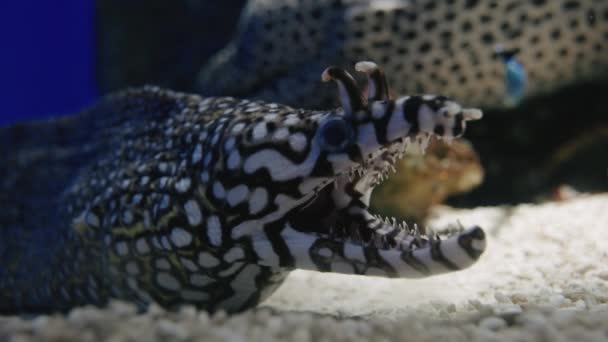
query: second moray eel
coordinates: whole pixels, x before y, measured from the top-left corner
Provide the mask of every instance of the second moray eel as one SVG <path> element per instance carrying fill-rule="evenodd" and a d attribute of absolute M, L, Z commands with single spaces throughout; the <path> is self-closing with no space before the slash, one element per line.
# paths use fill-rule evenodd
<path fill-rule="evenodd" d="M 447 97 L 431 95 L 405 96 L 390 100 L 383 73 L 372 62 L 357 63 L 357 68 L 369 77 L 367 96 L 362 93 L 349 72 L 333 66 L 324 71 L 322 79 L 337 81 L 342 108 L 326 111 L 296 109 L 283 105 L 224 97 L 206 98 L 153 88 L 132 90 L 110 96 L 88 111 L 76 116 L 0 129 L 1 151 L 0 182 L 0 313 L 63 311 L 84 304 L 102 305 L 112 298 L 134 302 L 143 307 L 154 301 L 170 308 L 186 303 L 211 311 L 222 309 L 233 312 L 252 307 L 276 288 L 291 269 L 301 269 L 385 277 L 423 277 L 463 269 L 473 264 L 485 250 L 486 239 L 482 228 L 450 229 L 443 238 L 369 213 L 371 191 L 383 180 L 409 144 L 424 146 L 431 134 L 447 141 L 464 133 L 466 122 L 482 118 L 478 109 L 465 109 Z"/>
<path fill-rule="evenodd" d="M 199 80 L 199 91 L 205 95 L 236 95 L 311 108 L 330 108 L 334 100 L 328 95 L 319 96 L 315 75 L 329 64 L 352 65 L 358 60 L 365 59 L 380 61 L 397 93 L 437 92 L 459 99 L 466 99 L 469 104 L 486 108 L 513 105 L 512 97 L 531 96 L 551 92 L 560 87 L 582 81 L 606 77 L 608 70 L 608 1 L 588 0 L 561 0 L 549 1 L 527 0 L 455 0 L 447 1 L 425 0 L 323 0 L 319 1 L 299 0 L 286 1 L 250 0 L 243 11 L 237 36 L 202 69 Z M 524 88 L 511 90 L 509 67 L 513 60 L 528 75 Z M 506 65 L 498 50 L 515 55 Z"/>

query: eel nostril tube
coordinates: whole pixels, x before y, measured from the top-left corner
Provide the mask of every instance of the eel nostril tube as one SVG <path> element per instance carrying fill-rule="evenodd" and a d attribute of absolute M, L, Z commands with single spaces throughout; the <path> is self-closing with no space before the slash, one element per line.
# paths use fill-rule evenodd
<path fill-rule="evenodd" d="M 382 69 L 378 67 L 376 63 L 369 61 L 361 61 L 355 64 L 355 70 L 366 74 L 368 81 L 367 97 L 369 102 L 389 99 L 388 86 L 385 75 Z"/>
<path fill-rule="evenodd" d="M 335 81 L 338 84 L 340 101 L 345 113 L 350 114 L 365 109 L 365 104 L 362 93 L 355 80 L 352 75 L 345 70 L 334 66 L 330 66 L 324 70 L 321 76 L 322 81 L 327 82 L 331 80 Z"/>
<path fill-rule="evenodd" d="M 477 109 L 466 109 L 462 111 L 463 116 L 466 121 L 473 121 L 481 119 L 483 116 L 483 114 L 481 110 Z"/>

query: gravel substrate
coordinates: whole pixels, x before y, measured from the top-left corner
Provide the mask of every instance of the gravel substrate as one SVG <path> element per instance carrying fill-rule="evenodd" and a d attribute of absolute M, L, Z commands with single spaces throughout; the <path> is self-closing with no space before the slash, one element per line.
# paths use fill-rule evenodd
<path fill-rule="evenodd" d="M 298 271 L 292 273 L 284 285 L 258 309 L 230 317 L 222 313 L 211 316 L 187 306 L 178 312 L 167 312 L 153 305 L 146 314 L 137 314 L 131 305 L 113 302 L 107 309 L 79 308 L 67 315 L 40 316 L 32 318 L 0 317 L 0 341 L 52 340 L 57 341 L 125 341 L 146 340 L 264 341 L 283 340 L 308 341 L 343 341 L 366 340 L 434 341 L 440 339 L 455 341 L 494 341 L 499 340 L 534 341 L 608 340 L 608 195 L 594 195 L 558 203 L 452 211 L 445 209 L 432 225 L 439 226 L 457 219 L 465 225 L 478 224 L 485 228 L 490 238 L 487 251 L 477 265 L 465 271 L 419 280 L 393 280 Z"/>

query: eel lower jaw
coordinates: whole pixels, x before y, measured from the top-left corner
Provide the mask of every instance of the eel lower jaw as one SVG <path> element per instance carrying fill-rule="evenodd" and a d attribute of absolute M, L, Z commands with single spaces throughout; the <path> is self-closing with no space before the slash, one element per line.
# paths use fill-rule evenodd
<path fill-rule="evenodd" d="M 332 182 L 315 193 L 303 204 L 288 215 L 285 227 L 281 234 L 285 245 L 290 251 L 290 262 L 285 264 L 288 267 L 339 273 L 408 278 L 420 278 L 464 269 L 474 264 L 479 258 L 486 248 L 486 239 L 484 231 L 476 226 L 466 229 L 461 226 L 453 225 L 446 230 L 442 229 L 440 234 L 420 231 L 416 225 L 409 226 L 392 218 L 381 218 L 369 212 L 369 197 L 379 178 L 372 172 L 362 173 L 366 176 L 351 178 L 349 174 L 340 175 Z M 260 259 L 271 265 L 277 260 L 272 257 L 266 258 L 262 255 Z M 266 240 L 259 240 L 260 250 L 268 250 Z M 358 192 L 357 185 L 364 191 Z"/>

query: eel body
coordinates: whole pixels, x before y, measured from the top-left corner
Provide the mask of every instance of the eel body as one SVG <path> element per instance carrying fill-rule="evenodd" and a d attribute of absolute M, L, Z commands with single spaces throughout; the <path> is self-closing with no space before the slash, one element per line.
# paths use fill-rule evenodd
<path fill-rule="evenodd" d="M 201 93 L 207 95 L 238 95 L 312 108 L 327 108 L 333 104 L 331 95 L 319 95 L 315 75 L 329 64 L 352 65 L 358 60 L 369 59 L 382 62 L 388 78 L 398 94 L 436 92 L 466 101 L 472 105 L 486 107 L 502 107 L 516 104 L 523 98 L 551 92 L 557 88 L 578 82 L 607 77 L 608 68 L 608 2 L 600 0 L 563 0 L 549 1 L 527 0 L 458 0 L 446 1 L 424 0 L 323 0 L 319 1 L 299 0 L 288 1 L 250 0 L 242 13 L 238 35 L 201 70 L 198 86 Z M 511 57 L 503 59 L 505 51 Z"/>
<path fill-rule="evenodd" d="M 375 186 L 382 182 L 408 146 L 424 146 L 430 136 L 448 140 L 463 134 L 467 121 L 480 119 L 480 110 L 464 108 L 445 96 L 419 95 L 391 98 L 382 71 L 372 62 L 360 62 L 356 68 L 368 77 L 367 92 L 362 92 L 349 72 L 336 67 L 326 68 L 322 79 L 337 82 L 342 107 L 323 111 L 297 109 L 280 104 L 224 97 L 203 97 L 150 87 L 128 90 L 105 98 L 97 105 L 79 115 L 1 129 L 0 202 L 0 313 L 64 311 L 83 304 L 103 305 L 112 298 L 130 301 L 144 307 L 153 301 L 171 309 L 185 302 L 210 311 L 222 309 L 232 312 L 248 309 L 274 291 L 291 269 L 301 269 L 385 277 L 422 277 L 463 269 L 473 264 L 485 249 L 485 235 L 480 227 L 450 229 L 443 237 L 369 213 L 370 196 Z"/>

